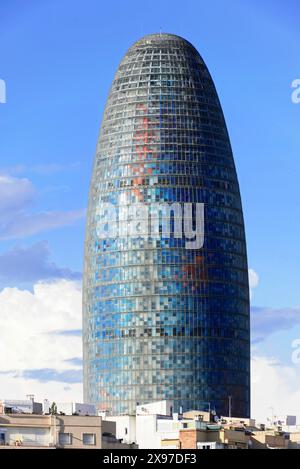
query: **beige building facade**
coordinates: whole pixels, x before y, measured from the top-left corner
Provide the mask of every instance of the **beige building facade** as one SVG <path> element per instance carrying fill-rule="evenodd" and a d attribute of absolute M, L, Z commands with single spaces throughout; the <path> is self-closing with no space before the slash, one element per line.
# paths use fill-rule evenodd
<path fill-rule="evenodd" d="M 2 414 L 0 417 L 0 449 L 13 448 L 49 448 L 80 449 L 127 449 L 131 446 L 121 443 L 115 438 L 116 426 L 115 422 L 103 421 L 101 417 L 95 416 L 38 415 L 12 414 Z"/>

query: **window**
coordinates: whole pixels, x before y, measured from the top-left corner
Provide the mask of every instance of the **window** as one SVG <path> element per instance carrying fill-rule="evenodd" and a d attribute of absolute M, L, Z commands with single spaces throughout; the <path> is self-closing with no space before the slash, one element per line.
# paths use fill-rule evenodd
<path fill-rule="evenodd" d="M 82 440 L 84 445 L 95 445 L 95 441 L 96 435 L 92 433 L 83 433 L 83 437 Z"/>
<path fill-rule="evenodd" d="M 70 433 L 59 433 L 59 444 L 62 445 L 71 445 L 72 443 L 72 434 Z"/>

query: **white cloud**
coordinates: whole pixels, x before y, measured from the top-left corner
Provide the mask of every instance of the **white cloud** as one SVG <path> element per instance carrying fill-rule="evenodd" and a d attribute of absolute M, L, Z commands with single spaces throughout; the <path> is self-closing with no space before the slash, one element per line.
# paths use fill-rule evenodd
<path fill-rule="evenodd" d="M 73 162 L 63 164 L 61 163 L 48 163 L 33 165 L 27 165 L 21 164 L 12 166 L 4 167 L 0 168 L 0 173 L 7 175 L 19 175 L 31 173 L 35 174 L 44 175 L 51 175 L 67 171 L 79 169 L 81 164 L 80 161 L 71 161 Z"/>
<path fill-rule="evenodd" d="M 72 384 L 66 384 L 54 381 L 42 382 L 31 379 L 25 379 L 20 376 L 13 375 L 0 375 L 0 398 L 9 399 L 25 399 L 27 394 L 34 394 L 36 402 L 43 402 L 44 399 L 48 399 L 52 402 L 83 402 L 82 383 Z"/>
<path fill-rule="evenodd" d="M 18 178 L 0 174 L 0 240 L 13 239 L 26 237 L 40 232 L 57 228 L 63 226 L 71 225 L 78 220 L 85 216 L 85 209 L 66 211 L 33 212 L 31 208 L 37 197 L 37 193 L 31 182 L 25 178 Z"/>
<path fill-rule="evenodd" d="M 278 420 L 285 419 L 286 415 L 296 415 L 300 423 L 300 368 L 296 366 L 283 364 L 274 359 L 272 359 L 262 356 L 257 356 L 252 358 L 252 400 L 252 417 L 257 419 L 260 422 L 266 422 L 273 414 L 276 415 Z"/>
<path fill-rule="evenodd" d="M 17 211 L 22 210 L 30 205 L 33 201 L 36 195 L 36 192 L 32 184 L 28 179 L 24 178 L 15 178 L 10 176 L 4 175 L 0 175 L 0 208 L 1 218 L 4 214 L 8 214 L 12 211 Z"/>
<path fill-rule="evenodd" d="M 62 400 L 66 394 L 70 395 L 74 392 L 73 399 L 81 393 L 81 384 L 72 379 L 64 384 L 63 379 L 55 379 L 55 373 L 68 376 L 79 373 L 81 368 L 72 358 L 82 356 L 81 334 L 73 334 L 72 330 L 81 330 L 81 284 L 75 281 L 60 280 L 53 283 L 37 283 L 32 292 L 15 288 L 7 288 L 0 292 L 0 313 L 1 317 L 0 340 L 0 383 L 1 397 L 14 397 L 22 398 L 24 393 L 46 394 L 51 399 L 50 391 Z M 55 371 L 53 379 L 45 380 L 31 379 L 36 370 L 43 370 L 43 369 Z M 69 331 L 69 334 L 58 334 L 54 331 Z"/>
<path fill-rule="evenodd" d="M 0 239 L 4 240 L 9 239 L 18 239 L 38 233 L 50 230 L 63 226 L 68 226 L 73 224 L 84 217 L 86 212 L 84 208 L 78 210 L 62 212 L 64 211 L 55 211 L 30 214 L 17 214 L 17 216 L 11 217 L 10 216 L 2 230 L 0 222 Z"/>
<path fill-rule="evenodd" d="M 253 294 L 253 290 L 258 286 L 259 282 L 259 277 L 257 273 L 252 269 L 250 268 L 248 271 L 249 283 L 250 295 L 250 299 L 252 299 Z"/>
<path fill-rule="evenodd" d="M 267 337 L 274 333 L 291 329 L 299 325 L 300 323 L 300 308 L 285 308 L 277 309 L 265 307 L 257 307 L 251 306 L 251 334 L 253 343 L 263 342 Z"/>
<path fill-rule="evenodd" d="M 29 246 L 15 246 L 9 250 L 0 254 L 0 287 L 27 287 L 31 288 L 34 283 L 41 280 L 68 279 L 77 280 L 81 279 L 81 274 L 73 271 L 67 268 L 58 267 L 55 263 L 51 261 L 51 254 L 47 241 L 41 241 Z"/>

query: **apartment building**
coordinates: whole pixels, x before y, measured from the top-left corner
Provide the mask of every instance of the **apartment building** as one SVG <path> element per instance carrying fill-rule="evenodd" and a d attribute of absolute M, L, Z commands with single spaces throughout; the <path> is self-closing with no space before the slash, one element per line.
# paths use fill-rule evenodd
<path fill-rule="evenodd" d="M 131 447 L 121 442 L 115 438 L 116 423 L 108 421 L 103 421 L 101 417 L 95 416 L 59 415 L 14 414 L 2 414 L 0 417 L 0 449 L 13 448 L 53 448 L 75 449 L 127 449 Z"/>

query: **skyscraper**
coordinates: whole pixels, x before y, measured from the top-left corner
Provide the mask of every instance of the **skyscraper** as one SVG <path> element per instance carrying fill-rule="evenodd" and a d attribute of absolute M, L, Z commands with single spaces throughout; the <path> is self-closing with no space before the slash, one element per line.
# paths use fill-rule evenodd
<path fill-rule="evenodd" d="M 136 42 L 127 52 L 120 64 L 112 84 L 104 113 L 95 159 L 90 191 L 85 251 L 83 306 L 84 398 L 116 414 L 134 412 L 135 405 L 162 399 L 174 399 L 174 411 L 192 409 L 215 409 L 218 415 L 228 415 L 230 406 L 232 416 L 249 417 L 250 399 L 249 297 L 247 259 L 243 217 L 239 187 L 230 142 L 220 103 L 210 74 L 201 56 L 187 40 L 171 34 L 151 34 Z M 172 211 L 169 235 L 162 233 L 160 216 L 157 236 L 146 236 L 143 231 L 125 232 L 132 220 L 131 207 L 138 205 L 151 209 L 158 204 L 168 206 L 175 203 L 181 206 L 192 204 L 194 217 L 196 204 L 204 204 L 204 245 L 188 248 L 186 237 L 175 234 L 176 214 Z"/>

